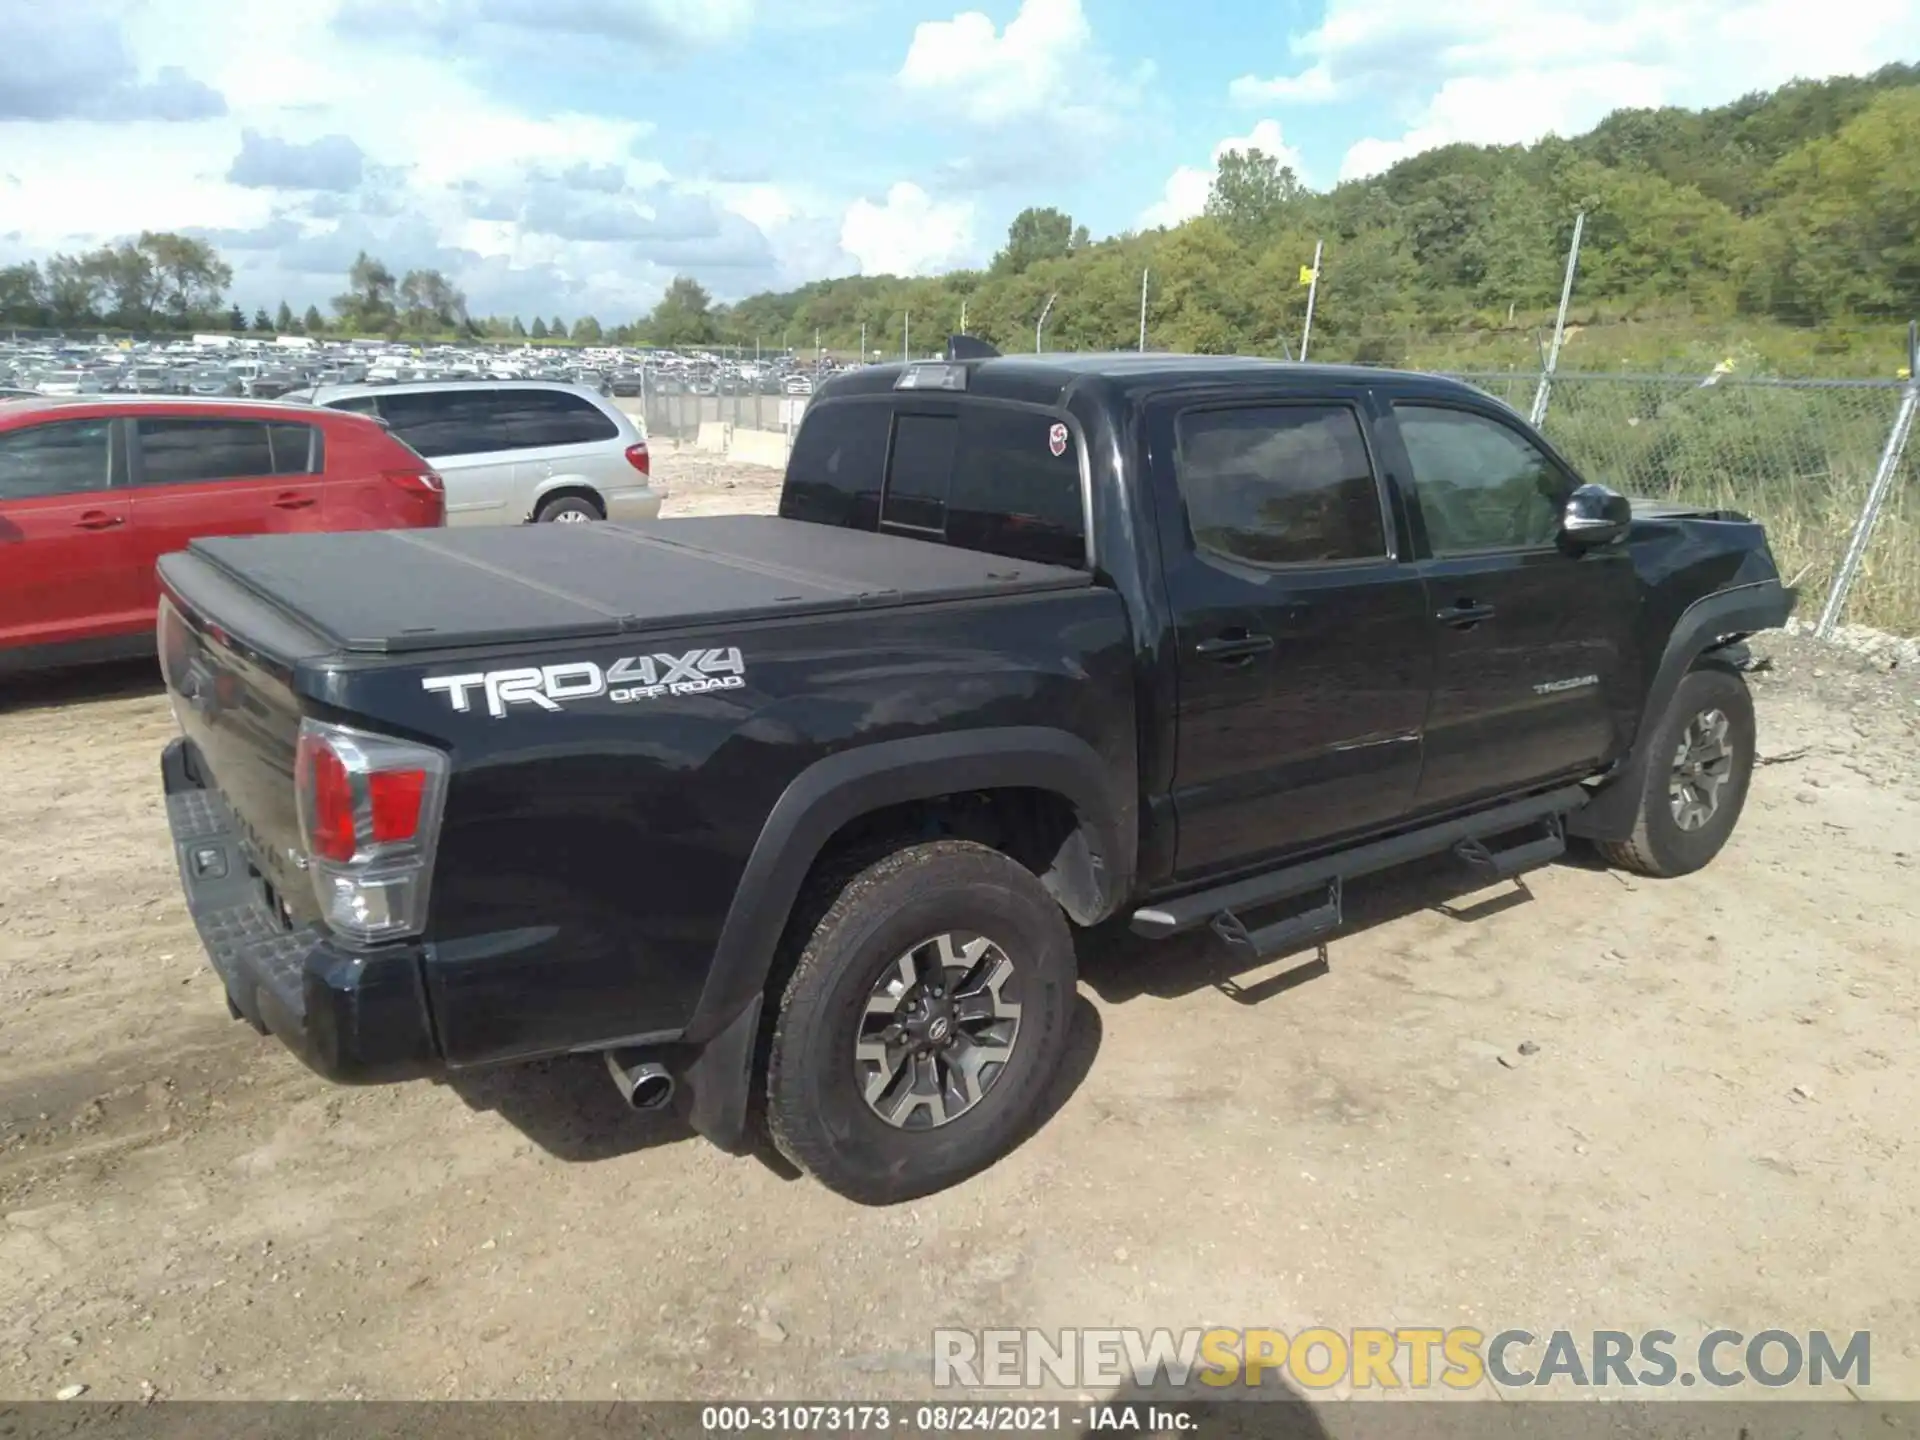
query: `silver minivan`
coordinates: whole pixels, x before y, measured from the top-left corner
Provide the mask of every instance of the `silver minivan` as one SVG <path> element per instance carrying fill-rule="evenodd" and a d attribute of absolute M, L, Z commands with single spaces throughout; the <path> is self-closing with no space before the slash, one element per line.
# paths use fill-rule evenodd
<path fill-rule="evenodd" d="M 322 385 L 310 395 L 315 404 L 383 418 L 395 434 L 431 462 L 445 483 L 448 526 L 545 522 L 578 523 L 601 519 L 638 520 L 657 518 L 664 494 L 652 485 L 646 437 L 638 422 L 588 388 L 557 382 L 500 380 L 420 382 L 385 385 Z"/>

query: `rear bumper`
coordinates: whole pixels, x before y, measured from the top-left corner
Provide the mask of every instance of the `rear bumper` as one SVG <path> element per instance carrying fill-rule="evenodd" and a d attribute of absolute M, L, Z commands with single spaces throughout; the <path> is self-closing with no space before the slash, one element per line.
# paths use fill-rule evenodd
<path fill-rule="evenodd" d="M 240 825 L 222 797 L 204 784 L 189 741 L 173 740 L 162 756 L 162 770 L 169 824 L 188 908 L 212 965 L 224 983 L 232 1011 L 264 1033 L 272 1033 L 322 1076 L 339 1083 L 372 1083 L 418 1077 L 440 1069 L 422 978 L 423 947 L 405 944 L 362 953 L 348 949 L 317 928 L 289 928 L 264 881 L 245 856 Z"/>
<path fill-rule="evenodd" d="M 604 491 L 608 521 L 646 521 L 658 518 L 663 499 L 663 492 L 657 488 L 634 488 Z"/>

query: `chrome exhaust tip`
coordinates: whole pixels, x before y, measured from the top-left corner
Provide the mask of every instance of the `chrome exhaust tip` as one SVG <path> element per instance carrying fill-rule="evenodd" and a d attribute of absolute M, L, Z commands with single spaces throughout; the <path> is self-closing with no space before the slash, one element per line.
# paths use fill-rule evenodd
<path fill-rule="evenodd" d="M 604 1055 L 609 1073 L 622 1096 L 630 1107 L 637 1111 L 653 1111 L 665 1107 L 672 1098 L 675 1086 L 671 1073 L 663 1066 L 654 1062 L 623 1063 L 617 1051 L 606 1051 Z"/>

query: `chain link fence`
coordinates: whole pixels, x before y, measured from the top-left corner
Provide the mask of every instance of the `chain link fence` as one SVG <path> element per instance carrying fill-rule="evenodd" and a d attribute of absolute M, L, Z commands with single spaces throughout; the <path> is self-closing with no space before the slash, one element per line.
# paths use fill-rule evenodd
<path fill-rule="evenodd" d="M 1553 376 L 1543 432 L 1585 476 L 1631 495 L 1740 510 L 1764 522 L 1784 576 L 1802 586 L 1798 615 L 1810 621 L 1820 614 L 1849 549 L 1898 420 L 1908 386 L 1898 381 L 1762 380 L 1715 376 L 1580 374 L 1562 371 Z M 1844 620 L 1908 635 L 1920 634 L 1920 510 L 1915 453 L 1892 448 L 1892 471 L 1871 537 L 1844 597 Z M 1455 375 L 1528 414 L 1542 377 L 1536 372 L 1464 373 Z"/>

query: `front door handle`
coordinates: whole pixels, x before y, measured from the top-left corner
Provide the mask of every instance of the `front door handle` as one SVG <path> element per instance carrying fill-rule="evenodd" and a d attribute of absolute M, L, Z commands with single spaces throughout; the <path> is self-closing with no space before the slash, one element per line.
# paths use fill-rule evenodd
<path fill-rule="evenodd" d="M 1495 617 L 1495 608 L 1491 605 L 1479 604 L 1463 599 L 1451 608 L 1437 612 L 1436 619 L 1454 628 L 1465 629 Z"/>
<path fill-rule="evenodd" d="M 277 508 L 292 510 L 307 508 L 317 503 L 315 497 L 295 492 L 287 492 L 278 496 L 272 503 Z"/>
<path fill-rule="evenodd" d="M 98 510 L 90 510 L 83 513 L 74 523 L 76 528 L 91 530 L 102 530 L 119 526 L 125 522 L 121 516 L 109 512 Z"/>
<path fill-rule="evenodd" d="M 1247 659 L 1273 649 L 1274 643 L 1272 636 L 1242 632 L 1202 640 L 1194 648 L 1201 658 L 1229 663 Z"/>

